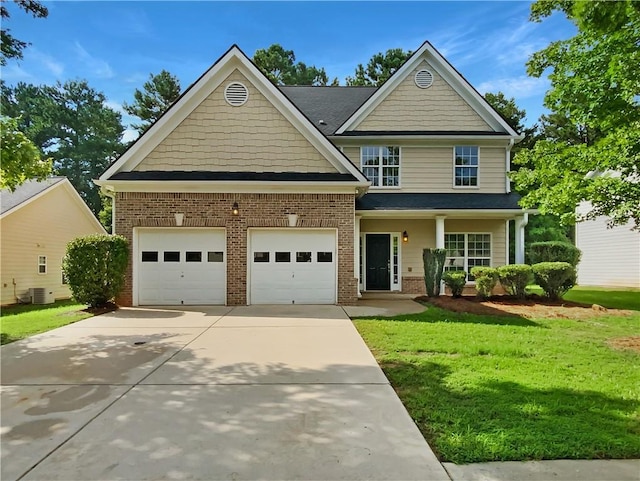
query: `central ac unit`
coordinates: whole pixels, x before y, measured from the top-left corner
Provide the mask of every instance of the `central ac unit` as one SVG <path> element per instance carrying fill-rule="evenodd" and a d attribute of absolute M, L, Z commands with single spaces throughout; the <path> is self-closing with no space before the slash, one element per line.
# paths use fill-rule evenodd
<path fill-rule="evenodd" d="M 29 292 L 32 304 L 50 304 L 55 302 L 55 297 L 53 291 L 47 288 L 30 288 Z"/>

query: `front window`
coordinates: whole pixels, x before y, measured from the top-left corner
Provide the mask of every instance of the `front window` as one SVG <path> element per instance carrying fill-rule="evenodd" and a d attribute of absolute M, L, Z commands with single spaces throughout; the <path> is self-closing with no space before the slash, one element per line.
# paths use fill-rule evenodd
<path fill-rule="evenodd" d="M 454 185 L 457 187 L 478 187 L 478 172 L 479 150 L 477 146 L 456 146 L 454 149 Z"/>
<path fill-rule="evenodd" d="M 366 146 L 361 148 L 361 167 L 364 174 L 371 182 L 373 187 L 399 187 L 400 148 L 396 146 Z"/>
<path fill-rule="evenodd" d="M 457 233 L 455 234 L 445 234 L 445 248 L 447 251 L 447 256 L 445 266 L 445 271 L 454 271 L 458 270 L 467 272 L 469 281 L 474 280 L 469 271 L 476 266 L 491 266 L 491 238 L 490 234 L 471 234 Z"/>

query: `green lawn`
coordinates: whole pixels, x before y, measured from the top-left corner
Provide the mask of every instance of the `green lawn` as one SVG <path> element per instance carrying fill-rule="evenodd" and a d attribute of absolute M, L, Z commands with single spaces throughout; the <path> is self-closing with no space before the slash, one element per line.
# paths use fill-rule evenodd
<path fill-rule="evenodd" d="M 92 316 L 92 314 L 81 311 L 87 306 L 70 301 L 59 301 L 54 304 L 44 305 L 21 305 L 2 308 L 0 316 L 0 344 L 6 344 L 36 334 L 69 324 Z"/>
<path fill-rule="evenodd" d="M 385 319 L 358 319 L 354 322 L 413 418 L 441 460 L 460 463 L 506 460 L 549 459 L 640 458 L 640 352 L 628 350 L 615 350 L 607 345 L 608 339 L 640 335 L 640 313 L 625 317 L 606 316 L 582 320 L 552 319 L 531 320 L 518 317 L 498 317 L 457 314 L 430 306 L 424 313 Z"/>
<path fill-rule="evenodd" d="M 627 290 L 613 289 L 595 288 L 576 286 L 563 297 L 568 300 L 588 304 L 598 304 L 608 308 L 617 309 L 640 310 L 640 290 Z"/>

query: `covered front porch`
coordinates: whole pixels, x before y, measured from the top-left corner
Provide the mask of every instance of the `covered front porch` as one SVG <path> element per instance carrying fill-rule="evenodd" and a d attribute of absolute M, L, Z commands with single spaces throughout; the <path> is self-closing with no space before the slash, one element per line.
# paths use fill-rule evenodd
<path fill-rule="evenodd" d="M 527 222 L 527 214 L 523 212 L 483 212 L 477 211 L 438 212 L 356 211 L 354 257 L 359 289 L 358 295 L 391 292 L 417 295 L 425 293 L 423 261 L 422 255 L 425 248 L 447 248 L 447 261 L 444 269 L 470 271 L 473 266 L 488 266 L 495 267 L 509 263 L 509 221 L 515 221 L 515 263 L 524 263 L 524 228 Z"/>

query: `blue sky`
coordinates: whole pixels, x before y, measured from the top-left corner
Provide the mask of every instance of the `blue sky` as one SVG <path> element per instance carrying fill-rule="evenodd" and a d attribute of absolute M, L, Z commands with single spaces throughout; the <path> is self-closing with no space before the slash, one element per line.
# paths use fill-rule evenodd
<path fill-rule="evenodd" d="M 352 75 L 358 62 L 365 64 L 373 54 L 392 48 L 415 50 L 427 39 L 482 93 L 502 91 L 528 112 L 527 123 L 534 123 L 543 112 L 543 96 L 548 87 L 547 79 L 534 79 L 526 75 L 525 63 L 529 55 L 552 41 L 570 37 L 575 32 L 574 26 L 559 14 L 538 24 L 528 21 L 530 2 L 206 2 L 125 2 L 57 2 L 46 2 L 50 17 L 36 20 L 10 6 L 12 17 L 4 24 L 18 38 L 32 43 L 21 61 L 11 60 L 2 70 L 2 77 L 10 86 L 20 81 L 38 84 L 52 84 L 57 80 L 86 79 L 92 87 L 105 93 L 109 106 L 121 110 L 122 101 L 132 101 L 134 88 L 140 88 L 149 75 L 166 69 L 179 78 L 184 89 L 194 81 L 235 42 L 249 57 L 258 49 L 277 43 L 294 51 L 299 61 L 325 68 L 330 78 L 338 77 L 343 84 L 345 76 Z M 123 114 L 123 123 L 128 124 L 135 119 Z M 130 130 L 125 135 L 130 139 L 134 132 Z"/>

